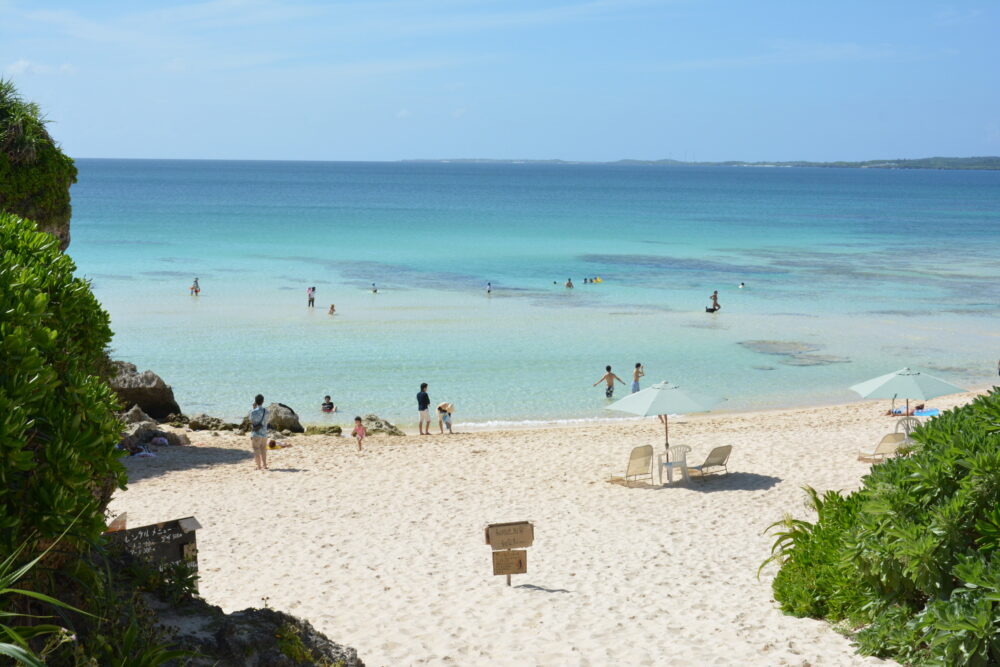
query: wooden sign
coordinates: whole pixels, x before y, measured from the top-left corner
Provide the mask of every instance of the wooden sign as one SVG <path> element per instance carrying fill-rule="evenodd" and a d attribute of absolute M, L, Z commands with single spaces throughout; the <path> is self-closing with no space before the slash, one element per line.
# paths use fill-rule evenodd
<path fill-rule="evenodd" d="M 127 552 L 149 561 L 161 569 L 173 564 L 182 563 L 187 564 L 193 571 L 198 569 L 197 559 L 196 530 L 202 527 L 193 516 L 182 519 L 108 533 L 107 537 L 110 542 L 122 544 Z"/>
<path fill-rule="evenodd" d="M 509 550 L 507 551 L 495 551 L 492 553 L 493 559 L 493 575 L 503 575 L 522 574 L 527 572 L 527 551 L 523 550 Z"/>
<path fill-rule="evenodd" d="M 491 524 L 486 529 L 486 542 L 494 550 L 527 548 L 533 544 L 533 525 L 528 522 L 511 522 L 513 523 Z"/>

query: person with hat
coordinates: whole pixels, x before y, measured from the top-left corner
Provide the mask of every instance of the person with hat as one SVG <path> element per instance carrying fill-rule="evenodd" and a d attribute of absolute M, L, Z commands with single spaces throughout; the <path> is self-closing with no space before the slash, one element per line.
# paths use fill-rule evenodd
<path fill-rule="evenodd" d="M 453 433 L 452 429 L 451 414 L 454 408 L 451 403 L 446 402 L 437 406 L 437 410 L 439 418 L 439 426 L 441 434 L 443 434 L 446 425 L 449 434 Z"/>

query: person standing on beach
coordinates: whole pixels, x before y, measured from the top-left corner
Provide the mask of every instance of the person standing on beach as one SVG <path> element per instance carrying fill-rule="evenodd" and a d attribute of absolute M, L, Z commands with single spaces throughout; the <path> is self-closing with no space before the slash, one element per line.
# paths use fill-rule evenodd
<path fill-rule="evenodd" d="M 488 282 L 487 285 L 486 291 L 487 295 L 490 295 L 492 291 L 492 287 L 491 282 Z"/>
<path fill-rule="evenodd" d="M 263 395 L 257 394 L 249 416 L 251 427 L 251 443 L 253 450 L 257 470 L 267 470 L 267 465 L 266 453 L 267 451 L 267 432 L 268 418 L 267 411 L 263 406 L 264 399 Z"/>
<path fill-rule="evenodd" d="M 606 398 L 612 398 L 614 390 L 614 383 L 616 380 L 620 383 L 624 385 L 624 381 L 620 379 L 617 375 L 612 372 L 612 368 L 609 364 L 606 368 L 606 374 L 591 386 L 597 386 L 602 381 L 606 382 L 606 390 L 605 392 Z"/>
<path fill-rule="evenodd" d="M 307 288 L 307 307 L 314 307 L 315 299 L 315 295 L 316 289 L 314 286 Z"/>
<path fill-rule="evenodd" d="M 359 415 L 354 418 L 355 425 L 351 435 L 356 438 L 359 453 L 362 450 L 363 441 L 366 436 L 366 430 Z"/>
<path fill-rule="evenodd" d="M 640 385 L 640 378 L 644 376 L 644 371 L 643 367 L 641 363 L 637 362 L 633 374 L 633 381 L 631 391 L 631 393 L 635 393 L 639 391 Z"/>
<path fill-rule="evenodd" d="M 427 391 L 428 383 L 421 383 L 420 390 L 416 396 L 418 407 L 418 414 L 419 416 L 418 427 L 420 435 L 430 435 L 430 430 L 431 421 L 429 417 L 428 409 L 430 404 L 430 400 Z"/>

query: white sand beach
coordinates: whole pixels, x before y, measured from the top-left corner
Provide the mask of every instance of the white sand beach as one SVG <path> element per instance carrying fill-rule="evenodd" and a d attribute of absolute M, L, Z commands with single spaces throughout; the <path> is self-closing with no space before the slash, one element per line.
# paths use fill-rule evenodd
<path fill-rule="evenodd" d="M 801 487 L 852 490 L 870 467 L 856 460 L 857 452 L 894 428 L 895 419 L 883 416 L 886 400 L 820 408 L 692 416 L 671 423 L 671 443 L 692 446 L 689 463 L 700 463 L 714 445 L 733 444 L 729 476 L 664 486 L 628 488 L 607 482 L 611 474 L 622 475 L 631 447 L 649 443 L 662 452 L 662 427 L 654 418 L 638 422 L 443 435 L 370 438 L 360 456 L 349 438 L 302 436 L 286 439 L 295 446 L 269 453 L 270 472 L 255 472 L 247 437 L 191 432 L 193 447 L 161 448 L 157 458 L 127 458 L 131 483 L 111 503 L 111 513 L 127 512 L 130 527 L 193 515 L 204 527 L 198 534 L 202 596 L 229 611 L 265 604 L 305 618 L 335 641 L 355 647 L 367 665 L 853 665 L 886 663 L 856 655 L 848 641 L 821 622 L 784 616 L 771 599 L 772 567 L 758 580 L 755 573 L 773 541 L 764 529 L 787 512 L 809 519 Z M 514 576 L 512 588 L 491 573 L 491 551 L 482 534 L 487 523 L 532 520 L 536 538 L 528 554 L 528 574 Z M 968 394 L 930 401 L 929 407 L 945 408 L 971 400 Z"/>

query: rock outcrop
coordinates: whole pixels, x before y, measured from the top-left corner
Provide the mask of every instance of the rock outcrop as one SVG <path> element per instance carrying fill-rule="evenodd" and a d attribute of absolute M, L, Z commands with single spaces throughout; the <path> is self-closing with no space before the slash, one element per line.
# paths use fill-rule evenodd
<path fill-rule="evenodd" d="M 305 427 L 305 435 L 327 435 L 340 436 L 342 433 L 342 427 L 338 425 L 325 425 L 321 426 L 317 425 L 309 425 Z"/>
<path fill-rule="evenodd" d="M 124 434 L 124 438 L 127 443 L 136 446 L 153 444 L 154 438 L 163 438 L 168 445 L 190 445 L 190 440 L 186 434 L 161 429 L 159 424 L 154 421 L 146 421 L 144 422 L 138 422 L 130 425 Z"/>
<path fill-rule="evenodd" d="M 268 424 L 269 430 L 280 431 L 278 432 L 287 431 L 291 433 L 303 433 L 305 430 L 299 420 L 297 413 L 287 405 L 278 403 L 272 403 L 267 406 Z M 239 426 L 239 430 L 245 432 L 251 430 L 250 417 L 246 415 Z"/>
<path fill-rule="evenodd" d="M 148 370 L 139 373 L 135 365 L 127 362 L 112 361 L 116 374 L 110 381 L 111 386 L 117 394 L 123 405 L 138 405 L 145 413 L 158 420 L 166 419 L 171 413 L 181 413 L 180 408 L 174 398 L 172 388 L 168 385 L 156 374 Z"/>
<path fill-rule="evenodd" d="M 133 405 L 131 409 L 122 414 L 122 421 L 126 424 L 130 424 L 154 421 L 152 417 L 147 414 L 137 405 Z"/>
<path fill-rule="evenodd" d="M 367 414 L 362 418 L 362 422 L 368 434 L 383 433 L 393 436 L 405 436 L 404 432 L 397 427 L 386 420 L 382 419 L 374 414 Z"/>
<path fill-rule="evenodd" d="M 230 422 L 226 422 L 220 418 L 210 416 L 202 413 L 195 415 L 188 420 L 188 427 L 194 430 L 228 431 L 237 429 L 239 425 Z"/>
<path fill-rule="evenodd" d="M 309 622 L 273 609 L 248 609 L 228 614 L 198 597 L 176 607 L 150 599 L 150 605 L 156 613 L 160 625 L 173 631 L 172 641 L 178 648 L 196 653 L 185 664 L 197 667 L 243 667 L 250 664 L 259 667 L 292 667 L 298 665 L 336 665 L 346 667 L 365 667 L 354 648 L 335 643 L 314 629 Z"/>

